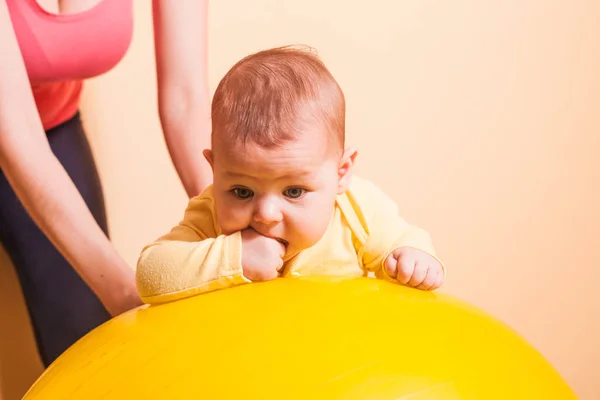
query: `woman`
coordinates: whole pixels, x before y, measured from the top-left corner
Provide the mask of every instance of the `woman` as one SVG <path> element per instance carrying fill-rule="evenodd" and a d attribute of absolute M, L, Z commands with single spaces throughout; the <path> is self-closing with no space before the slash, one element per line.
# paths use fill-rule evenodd
<path fill-rule="evenodd" d="M 79 96 L 83 80 L 104 73 L 116 65 L 128 48 L 132 31 L 132 0 L 47 0 L 41 5 L 35 0 L 0 0 L 0 212 L 0 240 L 15 266 L 24 294 L 42 361 L 46 367 L 68 347 L 92 329 L 110 318 L 141 304 L 135 285 L 134 272 L 117 253 L 107 236 L 107 225 L 102 191 L 92 156 L 79 117 Z M 206 57 L 207 49 L 207 0 L 153 0 L 153 7 L 160 118 L 169 152 L 189 197 L 199 193 L 212 181 L 210 169 L 201 156 L 203 149 L 209 147 L 209 117 Z"/>

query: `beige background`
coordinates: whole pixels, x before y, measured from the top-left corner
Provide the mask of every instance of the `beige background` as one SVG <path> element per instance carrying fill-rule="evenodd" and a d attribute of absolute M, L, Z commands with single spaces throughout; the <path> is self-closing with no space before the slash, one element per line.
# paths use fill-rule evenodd
<path fill-rule="evenodd" d="M 435 0 L 349 2 L 340 0 L 231 0 L 211 2 L 210 43 L 211 88 L 237 59 L 261 48 L 300 42 L 316 47 L 345 90 L 348 102 L 348 140 L 361 149 L 356 171 L 383 186 L 398 202 L 405 217 L 429 230 L 450 270 L 444 290 L 467 300 L 509 323 L 548 357 L 583 399 L 600 398 L 597 368 L 600 357 L 600 295 L 596 288 L 600 277 L 600 160 L 600 112 L 600 1 L 590 0 L 567 2 L 556 0 L 455 1 Z M 84 96 L 84 115 L 105 186 L 114 243 L 133 267 L 141 247 L 178 221 L 187 200 L 172 167 L 159 128 L 156 108 L 150 2 L 137 0 L 135 38 L 127 57 L 115 70 L 89 83 Z M 40 372 L 13 272 L 2 257 L 0 272 L 0 380 L 5 399 L 17 399 Z"/>

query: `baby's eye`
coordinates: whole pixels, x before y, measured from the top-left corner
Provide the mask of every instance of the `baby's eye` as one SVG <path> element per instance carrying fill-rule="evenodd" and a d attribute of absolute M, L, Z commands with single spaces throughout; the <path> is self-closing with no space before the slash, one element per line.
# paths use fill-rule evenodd
<path fill-rule="evenodd" d="M 302 188 L 296 187 L 291 188 L 287 189 L 284 191 L 284 195 L 292 199 L 298 199 L 302 197 L 306 192 L 306 190 Z"/>
<path fill-rule="evenodd" d="M 235 195 L 233 196 L 237 197 L 239 199 L 247 199 L 253 196 L 255 194 L 250 189 L 244 188 L 235 188 L 230 191 Z"/>

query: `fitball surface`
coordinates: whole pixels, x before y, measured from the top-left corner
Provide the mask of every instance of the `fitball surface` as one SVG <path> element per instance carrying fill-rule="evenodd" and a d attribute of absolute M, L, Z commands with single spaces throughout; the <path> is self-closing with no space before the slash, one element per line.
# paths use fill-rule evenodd
<path fill-rule="evenodd" d="M 416 290 L 369 278 L 346 279 L 326 278 L 286 278 L 263 283 L 255 283 L 206 294 L 167 304 L 136 309 L 105 323 L 80 340 L 50 366 L 25 396 L 25 400 L 54 399 L 344 399 L 412 399 L 575 399 L 575 395 L 546 359 L 510 328 L 482 311 L 447 295 Z"/>

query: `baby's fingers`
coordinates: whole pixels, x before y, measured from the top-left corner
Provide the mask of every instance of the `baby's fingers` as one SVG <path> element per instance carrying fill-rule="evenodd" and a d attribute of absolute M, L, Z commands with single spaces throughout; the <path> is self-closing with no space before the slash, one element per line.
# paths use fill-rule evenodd
<path fill-rule="evenodd" d="M 427 267 L 422 264 L 418 262 L 416 262 L 413 268 L 413 272 L 408 283 L 408 286 L 414 287 L 418 287 L 419 285 L 423 283 L 427 275 L 428 269 Z"/>
<path fill-rule="evenodd" d="M 434 285 L 436 284 L 438 277 L 438 272 L 432 269 L 428 269 L 424 280 L 417 287 L 417 289 L 426 290 L 431 290 L 435 288 Z"/>
<path fill-rule="evenodd" d="M 400 254 L 398 258 L 397 269 L 397 279 L 401 284 L 413 286 L 411 283 L 413 279 L 415 271 L 415 261 L 412 257 Z M 417 285 L 421 283 L 424 278 L 424 275 L 417 284 Z"/>
<path fill-rule="evenodd" d="M 391 278 L 396 278 L 397 274 L 397 261 L 391 253 L 386 259 L 384 265 L 385 271 L 387 275 Z"/>
<path fill-rule="evenodd" d="M 259 282 L 266 281 L 274 279 L 278 277 L 277 271 L 274 269 L 260 268 L 262 269 L 248 270 L 244 270 L 244 276 L 248 279 L 253 282 Z"/>
<path fill-rule="evenodd" d="M 437 289 L 443 285 L 445 277 L 444 271 L 442 270 L 443 271 L 438 271 L 435 283 L 434 283 L 430 289 L 430 290 L 434 290 Z"/>

